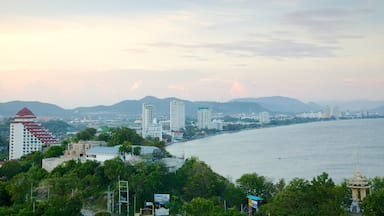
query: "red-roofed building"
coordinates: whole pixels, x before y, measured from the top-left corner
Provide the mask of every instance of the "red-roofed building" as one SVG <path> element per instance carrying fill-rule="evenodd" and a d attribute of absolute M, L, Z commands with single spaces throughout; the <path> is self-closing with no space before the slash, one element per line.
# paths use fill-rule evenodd
<path fill-rule="evenodd" d="M 47 146 L 59 144 L 58 139 L 54 136 L 47 130 L 38 123 L 35 115 L 27 108 L 24 108 L 17 112 L 10 124 L 10 132 L 9 159 L 17 159 L 32 152 L 37 151 L 42 151 L 43 146 Z"/>

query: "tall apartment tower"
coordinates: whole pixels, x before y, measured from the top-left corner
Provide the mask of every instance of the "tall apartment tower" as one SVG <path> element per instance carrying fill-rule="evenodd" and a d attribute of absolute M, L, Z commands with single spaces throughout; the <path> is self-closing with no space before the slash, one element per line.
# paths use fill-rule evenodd
<path fill-rule="evenodd" d="M 185 107 L 184 102 L 174 100 L 170 102 L 170 127 L 171 131 L 180 131 L 180 129 L 184 129 L 185 127 Z"/>
<path fill-rule="evenodd" d="M 17 112 L 10 124 L 9 152 L 9 160 L 18 159 L 27 154 L 37 151 L 42 151 L 43 147 L 52 145 L 59 144 L 58 139 L 54 136 L 47 130 L 38 123 L 35 115 L 27 108 L 24 108 Z"/>
<path fill-rule="evenodd" d="M 200 107 L 198 108 L 197 117 L 197 125 L 199 129 L 210 129 L 211 127 L 211 110 L 207 107 Z"/>
<path fill-rule="evenodd" d="M 148 103 L 144 103 L 142 106 L 142 135 L 144 138 L 147 137 L 147 134 L 146 134 L 149 128 L 153 125 L 154 117 L 154 107 L 153 105 Z"/>
<path fill-rule="evenodd" d="M 270 117 L 269 113 L 264 111 L 265 112 L 260 112 L 259 115 L 259 122 L 262 124 L 266 124 L 270 123 Z"/>

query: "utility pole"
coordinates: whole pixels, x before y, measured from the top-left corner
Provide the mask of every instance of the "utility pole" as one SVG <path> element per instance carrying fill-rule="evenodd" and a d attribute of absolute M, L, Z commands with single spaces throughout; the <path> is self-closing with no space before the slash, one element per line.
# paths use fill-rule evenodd
<path fill-rule="evenodd" d="M 136 213 L 136 192 L 134 195 L 134 216 Z"/>
<path fill-rule="evenodd" d="M 128 181 L 123 181 L 119 180 L 118 184 L 119 192 L 119 215 L 121 215 L 121 206 L 124 204 L 126 204 L 126 211 L 128 216 L 129 214 L 129 192 Z"/>
<path fill-rule="evenodd" d="M 110 191 L 110 186 L 108 186 L 107 197 L 107 211 L 111 213 L 113 213 L 114 209 L 114 192 L 112 191 Z"/>

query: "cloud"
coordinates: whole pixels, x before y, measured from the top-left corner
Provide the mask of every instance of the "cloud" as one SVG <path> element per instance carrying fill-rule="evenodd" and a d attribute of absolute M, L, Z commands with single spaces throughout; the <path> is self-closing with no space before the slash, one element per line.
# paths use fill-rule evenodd
<path fill-rule="evenodd" d="M 148 44 L 147 45 L 155 47 L 170 48 L 193 49 L 209 49 L 217 52 L 239 57 L 249 57 L 260 56 L 278 58 L 293 58 L 316 57 L 328 57 L 335 56 L 334 52 L 340 48 L 336 46 L 319 45 L 314 43 L 298 42 L 288 39 L 284 40 L 276 39 L 270 39 L 268 40 L 263 40 L 239 41 L 223 43 L 212 43 L 190 44 L 180 44 L 176 43 L 164 42 Z"/>
<path fill-rule="evenodd" d="M 233 98 L 244 97 L 250 96 L 249 95 L 249 93 L 245 85 L 238 81 L 234 81 L 230 89 L 230 93 Z"/>
<path fill-rule="evenodd" d="M 141 49 L 129 48 L 125 48 L 127 49 L 122 49 L 123 52 L 126 52 L 130 53 L 139 54 L 149 53 L 149 51 L 145 49 Z"/>
<path fill-rule="evenodd" d="M 198 61 L 208 61 L 208 58 L 204 58 L 200 56 L 192 55 L 184 55 L 181 57 L 192 59 Z"/>
<path fill-rule="evenodd" d="M 130 90 L 128 91 L 132 92 L 136 91 L 138 89 L 142 86 L 143 83 L 140 79 L 139 81 L 135 81 L 130 88 Z"/>
<path fill-rule="evenodd" d="M 338 8 L 328 8 L 326 9 L 312 9 L 296 11 L 291 12 L 287 14 L 283 17 L 282 23 L 285 24 L 298 27 L 306 32 L 312 37 L 318 40 L 335 43 L 342 39 L 359 38 L 364 37 L 361 35 L 351 34 L 347 31 L 360 23 L 354 21 L 354 17 L 368 14 L 374 11 L 368 9 L 364 9 L 350 10 Z"/>

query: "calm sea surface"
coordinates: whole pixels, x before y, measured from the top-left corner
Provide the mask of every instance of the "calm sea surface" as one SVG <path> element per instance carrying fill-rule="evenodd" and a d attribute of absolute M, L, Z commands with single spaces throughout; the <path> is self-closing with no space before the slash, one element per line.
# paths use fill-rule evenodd
<path fill-rule="evenodd" d="M 242 174 L 255 172 L 270 178 L 274 181 L 284 178 L 287 182 L 296 177 L 304 178 L 309 180 L 326 171 L 335 182 L 340 183 L 343 179 L 352 177 L 358 164 L 360 165 L 361 173 L 370 178 L 376 176 L 384 176 L 384 119 L 368 119 L 366 120 L 346 120 L 311 123 L 243 131 L 236 133 L 224 134 L 182 143 L 176 143 L 166 147 L 172 155 L 189 157 L 194 156 L 205 162 L 216 172 L 234 181 L 240 178 Z"/>

